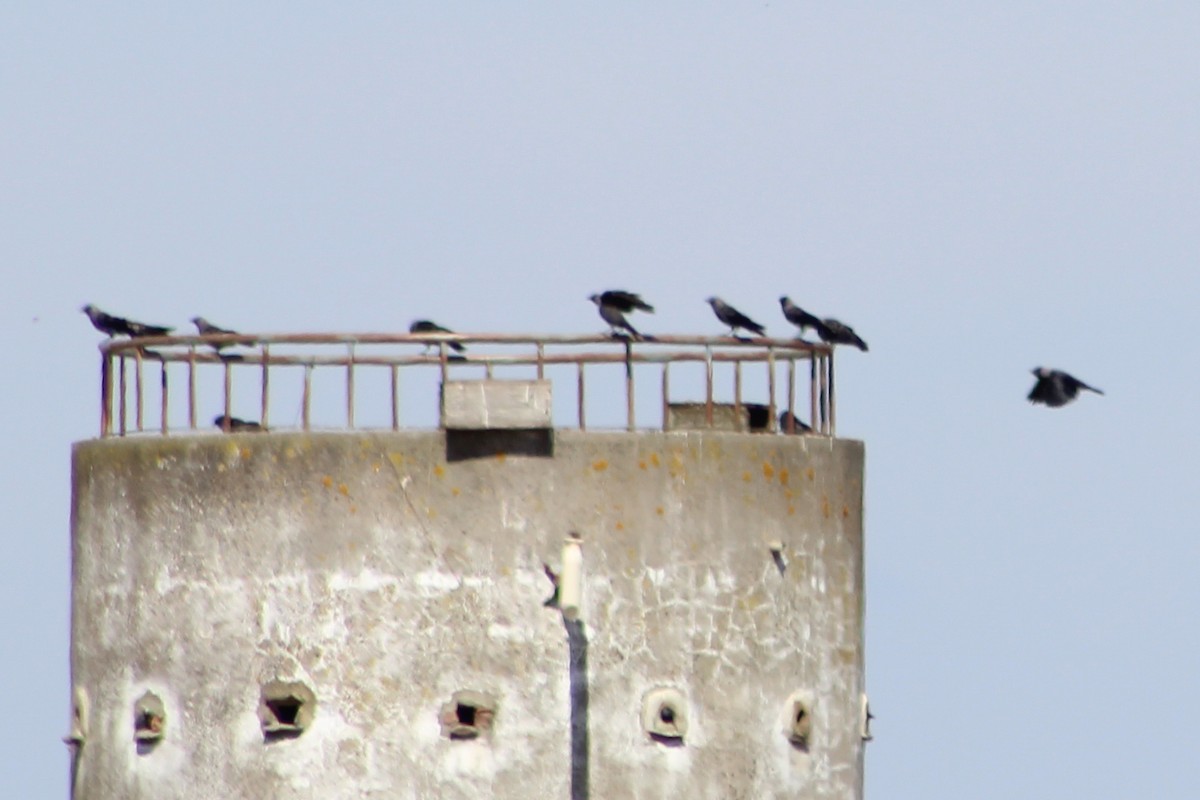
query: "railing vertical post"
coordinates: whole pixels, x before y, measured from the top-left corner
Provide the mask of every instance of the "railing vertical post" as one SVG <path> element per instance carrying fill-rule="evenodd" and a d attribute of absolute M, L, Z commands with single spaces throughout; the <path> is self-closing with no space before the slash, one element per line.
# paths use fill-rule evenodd
<path fill-rule="evenodd" d="M 742 418 L 742 363 L 740 359 L 734 362 L 734 396 L 735 418 L 740 421 Z"/>
<path fill-rule="evenodd" d="M 144 429 L 143 398 L 144 398 L 143 375 L 143 351 L 140 347 L 134 350 L 135 356 L 135 410 L 136 430 L 141 433 Z"/>
<path fill-rule="evenodd" d="M 635 414 L 635 392 L 632 356 L 632 342 L 626 339 L 625 347 L 626 387 L 627 415 L 627 429 L 632 432 L 636 429 Z"/>
<path fill-rule="evenodd" d="M 836 411 L 835 388 L 834 365 L 834 347 L 831 345 L 828 360 L 828 394 L 829 416 L 829 436 L 836 436 Z"/>
<path fill-rule="evenodd" d="M 224 415 L 228 418 L 232 418 L 232 362 L 223 359 L 224 375 Z M 227 419 L 227 425 L 230 424 Z"/>
<path fill-rule="evenodd" d="M 809 356 L 810 366 L 810 424 L 815 432 L 821 432 L 820 414 L 818 404 L 818 380 L 819 366 L 818 362 L 819 358 L 815 350 L 810 350 Z"/>
<path fill-rule="evenodd" d="M 545 356 L 544 347 L 544 343 L 539 341 L 536 346 L 537 368 L 537 380 L 544 380 L 544 360 Z"/>
<path fill-rule="evenodd" d="M 670 409 L 669 396 L 669 362 L 665 360 L 662 364 L 662 430 L 668 430 Z"/>
<path fill-rule="evenodd" d="M 167 362 L 164 358 L 160 363 L 161 372 L 160 381 L 160 430 L 162 435 L 167 436 L 169 431 L 168 418 L 169 401 L 168 386 Z"/>
<path fill-rule="evenodd" d="M 399 366 L 394 364 L 390 366 L 391 388 L 391 410 L 392 426 L 393 430 L 399 430 Z"/>
<path fill-rule="evenodd" d="M 189 347 L 188 358 L 188 422 L 189 428 L 193 430 L 197 428 L 197 407 L 196 398 L 197 394 L 196 377 L 196 364 L 195 357 L 196 353 L 195 346 L 193 345 Z"/>
<path fill-rule="evenodd" d="M 101 347 L 101 399 L 100 434 L 102 438 L 107 437 L 111 434 L 112 418 L 112 358 L 108 351 Z"/>
<path fill-rule="evenodd" d="M 706 373 L 705 412 L 706 426 L 710 428 L 713 426 L 713 372 L 712 347 L 710 345 L 705 347 L 706 353 Z"/>
<path fill-rule="evenodd" d="M 119 433 L 122 437 L 126 435 L 127 415 L 126 406 L 127 402 L 126 371 L 126 361 L 123 351 L 118 356 L 119 362 Z"/>
<path fill-rule="evenodd" d="M 446 342 L 443 341 L 438 344 L 439 348 L 439 358 L 441 381 L 443 388 L 448 379 L 448 347 Z M 490 363 L 487 368 L 490 370 Z"/>
<path fill-rule="evenodd" d="M 267 428 L 269 424 L 269 380 L 270 372 L 269 367 L 270 357 L 269 344 L 263 343 L 261 350 L 261 395 L 260 422 L 263 427 Z"/>
<path fill-rule="evenodd" d="M 302 427 L 304 431 L 310 431 L 310 422 L 313 363 L 306 363 L 304 371 L 304 379 L 302 397 Z"/>
<path fill-rule="evenodd" d="M 796 367 L 794 353 L 792 357 L 788 359 L 788 414 L 786 428 L 785 432 L 789 434 L 794 433 L 796 389 Z"/>
<path fill-rule="evenodd" d="M 776 384 L 776 366 L 775 351 L 773 346 L 769 346 L 767 358 L 768 378 L 768 417 L 766 431 L 774 430 L 775 424 L 777 407 L 776 398 L 777 393 Z"/>
<path fill-rule="evenodd" d="M 578 422 L 580 431 L 586 430 L 585 403 L 585 370 L 584 363 L 581 361 L 577 363 L 577 374 Z"/>
<path fill-rule="evenodd" d="M 348 346 L 348 356 L 346 380 L 346 410 L 347 426 L 349 430 L 354 430 L 354 401 L 355 349 L 355 344 L 351 342 Z"/>

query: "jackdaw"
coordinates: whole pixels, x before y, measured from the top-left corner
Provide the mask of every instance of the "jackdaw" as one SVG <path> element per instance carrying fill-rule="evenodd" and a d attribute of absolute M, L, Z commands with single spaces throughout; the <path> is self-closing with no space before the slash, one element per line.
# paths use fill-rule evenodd
<path fill-rule="evenodd" d="M 638 294 L 621 290 L 609 290 L 602 293 L 590 295 L 588 299 L 596 304 L 601 318 L 609 325 L 614 336 L 618 336 L 618 329 L 626 330 L 636 338 L 644 338 L 628 321 L 625 315 L 639 309 L 654 314 L 654 307 L 644 301 Z"/>
<path fill-rule="evenodd" d="M 243 420 L 236 417 L 228 416 L 222 414 L 213 419 L 213 424 L 227 433 L 261 433 L 268 432 L 267 428 L 261 424 L 256 422 Z"/>
<path fill-rule="evenodd" d="M 724 302 L 721 298 L 714 296 L 707 299 L 718 319 L 730 327 L 730 336 L 736 336 L 736 329 L 741 328 L 761 336 L 765 336 L 765 328 L 752 320 L 730 305 Z"/>
<path fill-rule="evenodd" d="M 779 421 L 779 432 L 785 434 L 791 433 L 797 435 L 807 434 L 812 432 L 812 428 L 798 419 L 790 412 L 786 410 L 780 414 Z M 788 425 L 789 419 L 794 427 L 790 432 L 788 429 Z"/>
<path fill-rule="evenodd" d="M 125 335 L 130 337 L 165 336 L 175 329 L 171 327 L 150 325 L 109 314 L 88 303 L 81 309 L 88 317 L 94 327 L 101 332 L 109 336 Z"/>
<path fill-rule="evenodd" d="M 195 316 L 190 321 L 196 326 L 199 335 L 237 334 L 238 332 L 233 330 L 220 327 L 211 323 L 201 316 Z M 219 352 L 223 348 L 230 345 L 230 343 L 223 342 L 221 343 L 212 343 L 209 345 Z"/>
<path fill-rule="evenodd" d="M 829 344 L 842 344 L 854 346 L 864 352 L 868 351 L 867 343 L 855 333 L 851 327 L 833 318 L 823 318 L 821 327 L 817 327 L 817 334 L 821 340 Z"/>
<path fill-rule="evenodd" d="M 802 339 L 805 331 L 810 328 L 819 333 L 824 326 L 823 321 L 796 305 L 786 296 L 781 296 L 779 299 L 785 318 L 799 329 L 799 335 Z"/>
<path fill-rule="evenodd" d="M 1037 367 L 1030 371 L 1038 379 L 1028 395 L 1028 400 L 1035 404 L 1041 403 L 1051 407 L 1060 407 L 1074 400 L 1080 390 L 1084 389 L 1103 395 L 1102 391 L 1086 384 L 1072 376 L 1059 370 Z"/>
<path fill-rule="evenodd" d="M 430 320 L 420 319 L 412 322 L 409 328 L 409 332 L 414 334 L 429 333 L 454 333 L 454 332 L 437 324 Z M 456 352 L 461 353 L 465 351 L 465 346 L 459 342 L 449 341 L 446 345 Z M 430 346 L 427 344 L 426 349 Z"/>

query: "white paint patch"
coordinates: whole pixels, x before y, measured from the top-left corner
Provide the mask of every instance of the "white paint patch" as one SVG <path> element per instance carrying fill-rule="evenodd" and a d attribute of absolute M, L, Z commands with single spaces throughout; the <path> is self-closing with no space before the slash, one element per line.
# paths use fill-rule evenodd
<path fill-rule="evenodd" d="M 394 575 L 366 569 L 355 575 L 350 575 L 340 572 L 330 575 L 328 579 L 328 587 L 330 591 L 337 592 L 345 591 L 372 592 L 389 587 L 395 587 L 399 585 L 398 579 Z"/>
<path fill-rule="evenodd" d="M 498 640 L 517 641 L 529 641 L 531 637 L 528 629 L 496 623 L 493 623 L 488 626 L 487 633 L 490 638 Z"/>
<path fill-rule="evenodd" d="M 429 570 L 418 573 L 414 578 L 414 584 L 430 594 L 444 594 L 458 588 L 460 584 L 459 579 L 451 573 Z"/>

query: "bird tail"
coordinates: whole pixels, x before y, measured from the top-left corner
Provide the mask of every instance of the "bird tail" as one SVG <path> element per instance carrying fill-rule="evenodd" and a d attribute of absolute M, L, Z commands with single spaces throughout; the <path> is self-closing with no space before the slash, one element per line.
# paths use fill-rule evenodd
<path fill-rule="evenodd" d="M 1088 390 L 1100 395 L 1104 395 L 1103 391 L 1095 387 L 1080 382 L 1080 387 Z"/>

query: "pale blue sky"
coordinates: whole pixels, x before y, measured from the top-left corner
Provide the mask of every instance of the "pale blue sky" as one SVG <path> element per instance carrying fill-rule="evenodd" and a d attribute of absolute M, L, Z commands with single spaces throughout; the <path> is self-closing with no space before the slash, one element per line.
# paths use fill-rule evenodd
<path fill-rule="evenodd" d="M 660 311 L 643 323 L 651 332 L 720 333 L 702 299 L 716 292 L 785 336 L 778 295 L 853 323 L 873 349 L 839 359 L 839 432 L 867 441 L 868 683 L 877 720 L 867 759 L 868 798 L 1196 797 L 1200 791 L 1197 605 L 1196 362 L 1191 312 L 1199 294 L 1200 7 L 1194 3 L 1062 2 L 643 4 L 345 3 L 289 4 L 6 4 L 0 10 L 0 254 L 7 286 L 0 303 L 5 362 L 3 491 L 6 531 L 0 573 L 0 634 L 9 647 L 0 667 L 0 795 L 61 799 L 67 786 L 69 535 L 69 443 L 96 434 L 97 336 L 78 309 L 85 301 L 150 322 L 182 324 L 195 313 L 246 330 L 398 330 L 420 315 L 466 330 L 593 332 L 603 327 L 585 296 L 610 286 L 640 290 Z M 1108 392 L 1056 411 L 1024 402 L 1037 364 L 1065 368 Z"/>

